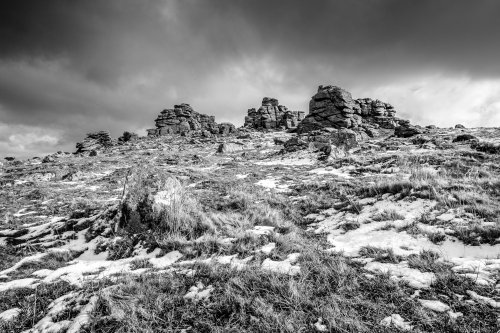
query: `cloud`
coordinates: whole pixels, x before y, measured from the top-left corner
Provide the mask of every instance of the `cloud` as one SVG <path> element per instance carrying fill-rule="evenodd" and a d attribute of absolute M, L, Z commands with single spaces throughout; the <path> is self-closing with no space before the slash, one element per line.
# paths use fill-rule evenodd
<path fill-rule="evenodd" d="M 438 75 L 403 80 L 369 90 L 369 94 L 376 96 L 388 101 L 394 105 L 403 107 L 398 107 L 398 116 L 408 119 L 417 124 L 424 125 L 432 124 L 444 127 L 448 127 L 460 123 L 470 127 L 491 126 L 500 126 L 500 79 L 494 79 L 473 80 L 467 77 L 446 77 Z"/>
<path fill-rule="evenodd" d="M 20 125 L 16 126 L 3 124 L 0 123 L 0 150 L 5 156 L 13 156 L 19 158 L 31 157 L 37 154 L 43 155 L 55 152 L 59 148 L 68 148 L 62 150 L 72 150 L 74 145 L 66 144 L 60 142 L 61 132 L 37 127 Z"/>
<path fill-rule="evenodd" d="M 498 125 L 498 90 L 500 47 L 500 32 L 497 28 L 497 18 L 500 14 L 500 2 L 493 0 L 466 1 L 462 0 L 354 0 L 350 1 L 316 0 L 307 1 L 251 0 L 108 0 L 49 0 L 45 1 L 7 0 L 0 4 L 0 115 L 1 123 L 18 131 L 15 140 L 2 139 L 0 155 L 20 148 L 26 154 L 38 154 L 47 147 L 58 149 L 73 147 L 89 130 L 108 129 L 115 137 L 125 130 L 143 131 L 151 127 L 160 110 L 183 102 L 190 103 L 199 112 L 215 115 L 218 122 L 229 121 L 241 126 L 248 107 L 258 107 L 263 96 L 275 97 L 291 109 L 307 110 L 309 100 L 319 84 L 336 84 L 352 92 L 353 96 L 386 99 L 397 107 L 399 114 L 419 123 L 436 123 L 447 127 L 461 121 L 467 126 Z M 43 136 L 45 132 L 58 140 L 34 145 L 32 133 Z"/>

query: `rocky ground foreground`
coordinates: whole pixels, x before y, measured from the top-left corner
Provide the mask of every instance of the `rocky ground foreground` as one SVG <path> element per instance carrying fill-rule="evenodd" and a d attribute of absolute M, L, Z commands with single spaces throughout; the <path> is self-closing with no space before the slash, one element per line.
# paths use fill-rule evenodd
<path fill-rule="evenodd" d="M 253 332 L 258 331 L 281 332 L 497 332 L 500 326 L 500 154 L 480 151 L 474 141 L 452 141 L 465 133 L 492 145 L 500 136 L 500 129 L 433 129 L 413 139 L 389 137 L 367 140 L 340 156 L 324 157 L 309 147 L 289 152 L 282 147 L 294 134 L 279 132 L 251 132 L 240 137 L 196 138 L 175 135 L 138 139 L 110 146 L 95 156 L 58 153 L 43 159 L 5 162 L 1 176 L 0 273 L 0 332 L 154 332 Z"/>

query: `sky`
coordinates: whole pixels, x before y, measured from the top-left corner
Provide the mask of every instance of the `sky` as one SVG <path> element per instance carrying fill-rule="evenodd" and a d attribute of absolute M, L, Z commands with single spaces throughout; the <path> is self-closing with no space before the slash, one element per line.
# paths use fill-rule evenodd
<path fill-rule="evenodd" d="M 87 132 L 107 129 L 115 138 L 125 131 L 133 131 L 145 136 L 145 129 L 154 127 L 154 120 L 161 110 L 182 103 L 190 103 L 197 112 L 215 115 L 217 122 L 231 122 L 238 126 L 243 124 L 247 109 L 259 106 L 263 96 L 275 97 L 290 109 L 308 111 L 309 101 L 319 85 L 332 84 L 350 91 L 354 98 L 377 98 L 394 105 L 398 116 L 421 125 L 433 124 L 446 127 L 461 123 L 468 127 L 500 125 L 500 1 L 493 0 L 222 0 L 2 0 L 0 4 L 0 157 L 11 156 L 22 157 L 41 156 L 58 151 L 74 151 L 76 142 L 82 140 Z"/>

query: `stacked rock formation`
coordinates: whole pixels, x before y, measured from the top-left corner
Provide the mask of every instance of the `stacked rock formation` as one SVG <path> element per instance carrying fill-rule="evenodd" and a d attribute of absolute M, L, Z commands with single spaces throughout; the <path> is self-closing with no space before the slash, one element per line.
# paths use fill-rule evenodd
<path fill-rule="evenodd" d="M 310 102 L 309 113 L 299 125 L 298 132 L 308 132 L 314 130 L 325 128 L 336 128 L 361 129 L 382 127 L 380 128 L 395 129 L 398 125 L 399 119 L 394 117 L 396 112 L 392 105 L 378 100 L 374 100 L 367 98 L 354 100 L 349 92 L 336 86 L 327 85 L 329 86 L 319 86 L 317 93 L 312 98 Z"/>
<path fill-rule="evenodd" d="M 278 100 L 274 98 L 264 97 L 262 101 L 262 105 L 258 109 L 252 108 L 248 110 L 248 114 L 245 118 L 245 127 L 255 129 L 279 129 L 281 128 L 288 129 L 297 127 L 300 121 L 304 120 L 305 112 L 303 111 L 291 111 L 285 106 L 279 104 Z"/>
<path fill-rule="evenodd" d="M 76 144 L 76 149 L 77 149 L 76 153 L 80 153 L 96 151 L 100 149 L 108 147 L 112 145 L 112 141 L 109 132 L 105 131 L 100 131 L 96 132 L 88 133 L 86 137 L 83 141 Z"/>
<path fill-rule="evenodd" d="M 214 116 L 210 116 L 196 112 L 189 104 L 184 103 L 179 105 L 175 105 L 173 109 L 166 109 L 162 111 L 155 121 L 156 128 L 147 130 L 149 136 L 153 136 L 173 134 L 187 134 L 193 132 L 198 132 L 206 135 L 215 134 L 229 134 L 235 132 L 235 126 L 229 123 L 217 124 Z"/>

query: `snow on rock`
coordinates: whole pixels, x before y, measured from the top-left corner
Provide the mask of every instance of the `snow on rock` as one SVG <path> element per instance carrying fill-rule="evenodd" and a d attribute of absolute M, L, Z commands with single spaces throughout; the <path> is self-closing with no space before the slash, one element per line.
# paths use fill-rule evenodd
<path fill-rule="evenodd" d="M 389 327 L 393 326 L 404 331 L 409 331 L 413 329 L 413 326 L 408 323 L 398 314 L 392 314 L 392 315 L 385 318 L 380 322 L 380 325 L 387 327 Z"/>
<path fill-rule="evenodd" d="M 385 274 L 388 273 L 392 279 L 397 280 L 402 280 L 407 282 L 412 287 L 416 289 L 428 289 L 435 278 L 435 274 L 428 272 L 421 272 L 416 269 L 409 268 L 408 263 L 404 261 L 397 264 L 389 263 L 384 263 L 373 261 L 367 264 L 364 268 L 371 272 L 377 272 Z"/>
<path fill-rule="evenodd" d="M 280 261 L 274 261 L 268 258 L 263 261 L 261 268 L 265 270 L 282 274 L 295 275 L 300 274 L 300 266 L 296 265 L 292 265 L 299 259 L 297 258 L 301 255 L 298 253 L 293 253 L 288 255 L 287 259 Z"/>
<path fill-rule="evenodd" d="M 17 319 L 21 312 L 21 309 L 19 308 L 14 308 L 10 309 L 0 313 L 0 321 L 7 322 L 11 322 Z"/>
<path fill-rule="evenodd" d="M 450 310 L 450 307 L 442 302 L 441 301 L 433 300 L 429 300 L 419 299 L 418 301 L 420 302 L 422 306 L 436 312 L 444 312 Z"/>
<path fill-rule="evenodd" d="M 269 226 L 254 226 L 254 228 L 246 231 L 257 236 L 264 235 L 268 235 L 272 233 L 274 231 L 275 227 Z"/>

